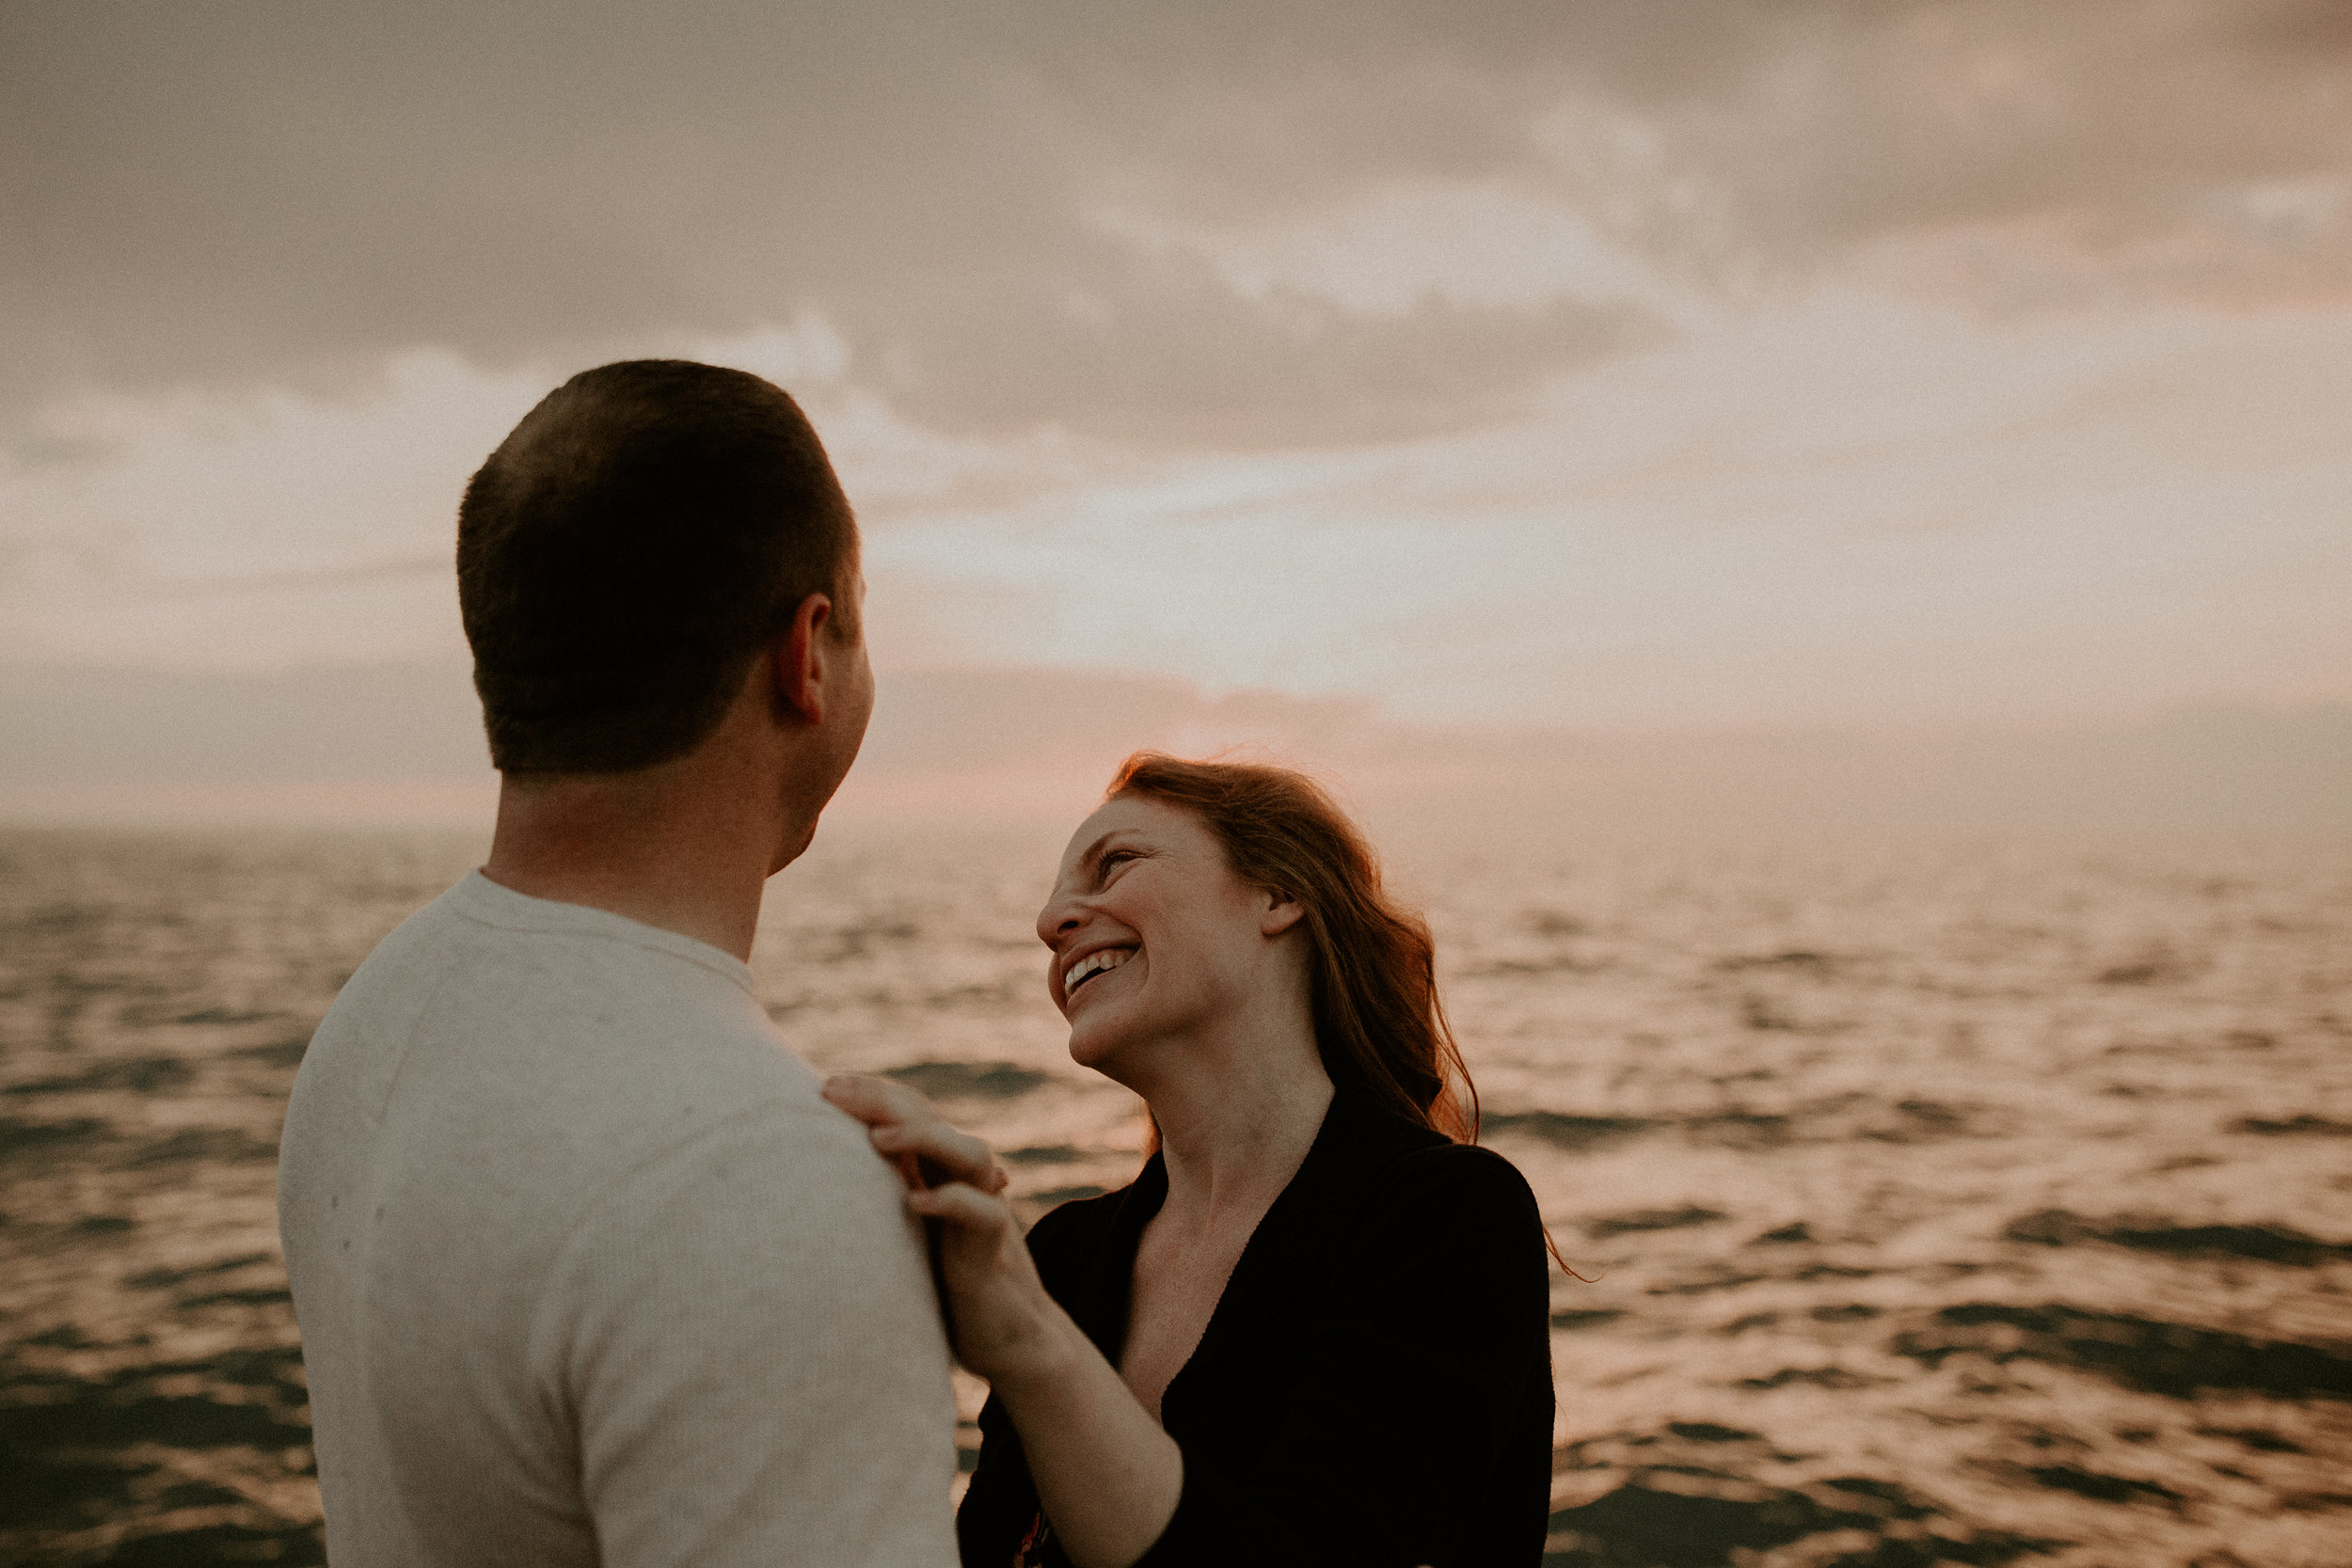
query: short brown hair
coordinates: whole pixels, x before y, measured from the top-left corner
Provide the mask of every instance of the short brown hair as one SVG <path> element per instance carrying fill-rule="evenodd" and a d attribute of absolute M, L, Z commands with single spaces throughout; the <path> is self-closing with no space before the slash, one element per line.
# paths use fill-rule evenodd
<path fill-rule="evenodd" d="M 458 515 L 457 565 L 460 604 L 494 766 L 506 772 L 627 772 L 684 755 L 711 733 L 740 687 L 755 652 L 786 629 L 808 594 L 832 594 L 836 632 L 854 638 L 853 608 L 844 594 L 858 546 L 853 515 L 816 433 L 789 395 L 753 373 L 685 361 L 639 360 L 606 365 L 573 377 L 526 416 L 469 483 Z"/>

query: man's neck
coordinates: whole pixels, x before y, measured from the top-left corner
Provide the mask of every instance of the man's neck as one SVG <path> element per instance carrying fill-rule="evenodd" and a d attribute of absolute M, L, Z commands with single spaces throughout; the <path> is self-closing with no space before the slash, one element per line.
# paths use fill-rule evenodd
<path fill-rule="evenodd" d="M 787 836 L 772 787 L 757 788 L 753 780 L 726 780 L 686 759 L 631 774 L 510 778 L 501 787 L 496 836 L 483 873 L 496 883 L 532 896 L 595 908 L 701 941 L 749 961 L 763 890 Z M 796 854 L 805 834 L 790 844 Z"/>

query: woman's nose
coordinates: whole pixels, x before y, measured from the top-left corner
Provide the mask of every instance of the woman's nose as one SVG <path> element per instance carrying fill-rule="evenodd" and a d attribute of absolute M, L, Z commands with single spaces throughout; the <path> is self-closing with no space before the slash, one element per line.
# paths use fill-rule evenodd
<path fill-rule="evenodd" d="M 1075 897 L 1057 895 L 1049 900 L 1041 911 L 1037 922 L 1036 928 L 1040 941 L 1051 947 L 1058 945 L 1059 939 L 1081 924 L 1081 913 Z"/>

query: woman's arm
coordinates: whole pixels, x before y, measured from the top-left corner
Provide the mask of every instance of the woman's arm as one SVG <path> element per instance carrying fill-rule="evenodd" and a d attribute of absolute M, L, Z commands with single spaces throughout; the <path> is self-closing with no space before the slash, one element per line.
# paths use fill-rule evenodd
<path fill-rule="evenodd" d="M 984 1143 L 949 1126 L 921 1096 L 902 1085 L 873 1078 L 844 1076 L 827 1081 L 826 1098 L 870 1127 L 873 1145 L 909 1175 L 909 1210 L 938 1225 L 940 1269 L 958 1356 L 971 1371 L 988 1380 L 1018 1432 L 1042 1510 L 1076 1568 L 1130 1568 L 1159 1538 L 1176 1510 L 1184 1479 L 1182 1453 L 1092 1343 L 1045 1291 L 1001 1191 L 1006 1181 Z"/>

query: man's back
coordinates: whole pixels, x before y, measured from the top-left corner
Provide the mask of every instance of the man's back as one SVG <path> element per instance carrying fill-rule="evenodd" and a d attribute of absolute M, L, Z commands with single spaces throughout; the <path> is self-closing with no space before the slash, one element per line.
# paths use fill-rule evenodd
<path fill-rule="evenodd" d="M 311 1043 L 289 1109 L 280 1175 L 280 1220 L 308 1358 L 331 1560 L 342 1568 L 379 1563 L 943 1563 L 954 1560 L 947 1501 L 954 1420 L 944 1341 L 899 1182 L 768 1024 L 739 960 L 702 942 L 595 910 L 523 896 L 475 874 L 400 927 L 356 974 Z"/>

